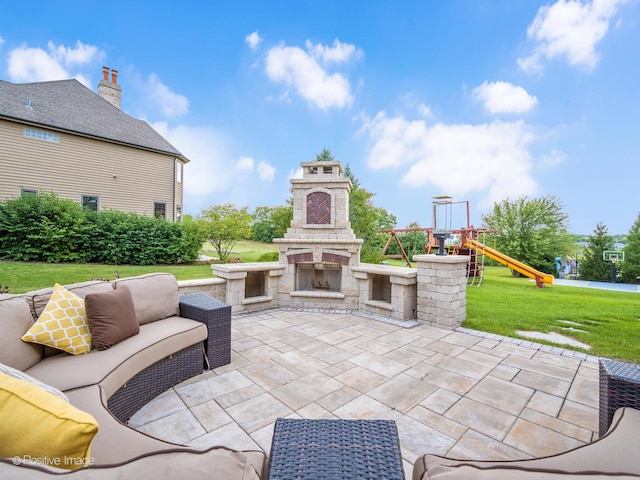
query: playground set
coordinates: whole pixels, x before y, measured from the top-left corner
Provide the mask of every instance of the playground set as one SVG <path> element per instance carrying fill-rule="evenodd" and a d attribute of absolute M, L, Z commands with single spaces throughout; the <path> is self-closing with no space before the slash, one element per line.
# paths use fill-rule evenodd
<path fill-rule="evenodd" d="M 488 257 L 527 277 L 535 280 L 536 286 L 540 288 L 553 283 L 554 276 L 541 272 L 486 245 L 483 240 L 486 234 L 495 232 L 482 228 L 477 228 L 470 224 L 469 201 L 453 202 L 451 197 L 447 196 L 434 197 L 433 206 L 433 228 L 419 228 L 388 230 L 381 230 L 380 233 L 388 233 L 389 237 L 381 254 L 390 258 L 399 258 L 404 260 L 409 267 L 411 262 L 399 238 L 398 233 L 422 231 L 427 235 L 426 253 L 429 254 L 436 249 L 438 255 L 468 255 L 470 259 L 467 268 L 467 275 L 468 283 L 472 285 L 481 285 L 483 276 L 485 257 Z M 466 204 L 466 226 L 455 230 L 451 229 L 453 205 Z M 399 247 L 400 255 L 385 255 L 394 239 Z"/>

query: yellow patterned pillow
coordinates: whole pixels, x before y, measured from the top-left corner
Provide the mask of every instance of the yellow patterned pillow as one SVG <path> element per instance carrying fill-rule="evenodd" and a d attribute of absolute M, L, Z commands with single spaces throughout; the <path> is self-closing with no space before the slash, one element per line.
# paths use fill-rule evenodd
<path fill-rule="evenodd" d="M 23 341 L 45 345 L 76 355 L 91 351 L 92 339 L 85 310 L 84 300 L 75 294 L 67 290 L 59 284 L 55 284 L 53 292 L 44 310 L 38 319 L 22 337 Z"/>

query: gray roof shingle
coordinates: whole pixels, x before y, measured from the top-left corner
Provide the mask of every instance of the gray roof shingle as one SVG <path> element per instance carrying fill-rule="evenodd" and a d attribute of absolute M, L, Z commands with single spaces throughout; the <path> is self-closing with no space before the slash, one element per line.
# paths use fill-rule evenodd
<path fill-rule="evenodd" d="M 188 161 L 179 151 L 144 121 L 131 117 L 76 80 L 65 80 L 18 84 L 11 83 L 0 80 L 0 118 L 7 118 L 120 143 L 173 155 Z M 27 107 L 27 97 L 31 102 L 31 107 Z"/>

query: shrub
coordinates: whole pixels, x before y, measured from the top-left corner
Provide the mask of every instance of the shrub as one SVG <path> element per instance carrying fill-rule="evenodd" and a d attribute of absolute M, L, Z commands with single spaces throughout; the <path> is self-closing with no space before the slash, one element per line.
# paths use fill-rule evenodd
<path fill-rule="evenodd" d="M 86 259 L 85 241 L 90 230 L 86 215 L 79 204 L 70 200 L 60 199 L 53 193 L 45 193 L 37 197 L 33 196 L 20 197 L 0 203 L 0 256 L 23 261 L 44 261 L 53 263 L 75 261 L 82 261 Z"/>
<path fill-rule="evenodd" d="M 125 213 L 118 211 L 88 212 L 77 203 L 70 200 L 60 199 L 52 192 L 37 196 L 29 196 L 13 199 L 0 203 L 0 257 L 23 261 L 72 262 L 86 261 L 99 263 L 144 265 L 192 262 L 196 259 L 203 240 L 203 235 L 195 222 L 174 223 L 133 213 Z"/>
<path fill-rule="evenodd" d="M 266 252 L 260 255 L 257 261 L 260 262 L 265 262 L 278 261 L 279 257 L 279 252 L 277 251 L 274 251 L 270 252 Z"/>
<path fill-rule="evenodd" d="M 91 260 L 98 263 L 148 265 L 157 264 L 170 264 L 180 262 L 193 262 L 197 257 L 199 248 L 202 244 L 202 235 L 196 225 L 191 223 L 184 225 L 160 219 L 148 217 L 133 213 L 125 213 L 118 211 L 105 211 L 94 215 L 94 226 L 89 244 Z"/>

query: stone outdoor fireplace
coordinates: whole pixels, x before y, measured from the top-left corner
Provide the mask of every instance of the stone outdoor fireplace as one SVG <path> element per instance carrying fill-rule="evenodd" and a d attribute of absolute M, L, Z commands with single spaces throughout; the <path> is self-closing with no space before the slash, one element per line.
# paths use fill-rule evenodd
<path fill-rule="evenodd" d="M 340 162 L 326 162 L 305 162 L 301 164 L 303 171 L 302 179 L 291 179 L 293 198 L 293 218 L 289 229 L 282 239 L 274 239 L 280 250 L 280 264 L 285 265 L 285 272 L 281 279 L 278 291 L 282 305 L 331 308 L 353 304 L 357 308 L 358 289 L 357 280 L 353 277 L 351 268 L 359 265 L 362 240 L 356 239 L 349 222 L 348 211 L 351 181 L 343 177 Z M 355 301 L 345 302 L 350 298 Z"/>
<path fill-rule="evenodd" d="M 360 251 L 363 241 L 356 238 L 349 221 L 349 197 L 352 185 L 349 179 L 342 176 L 340 162 L 302 162 L 303 178 L 292 179 L 293 217 L 290 227 L 282 238 L 272 240 L 279 250 L 278 262 L 214 264 L 210 267 L 217 278 L 210 281 L 222 290 L 219 298 L 230 305 L 234 313 L 249 312 L 273 308 L 311 309 L 345 311 L 361 311 L 401 321 L 418 320 L 447 328 L 454 328 L 463 322 L 466 312 L 466 265 L 469 259 L 464 256 L 415 255 L 418 269 L 376 264 L 360 264 Z"/>

